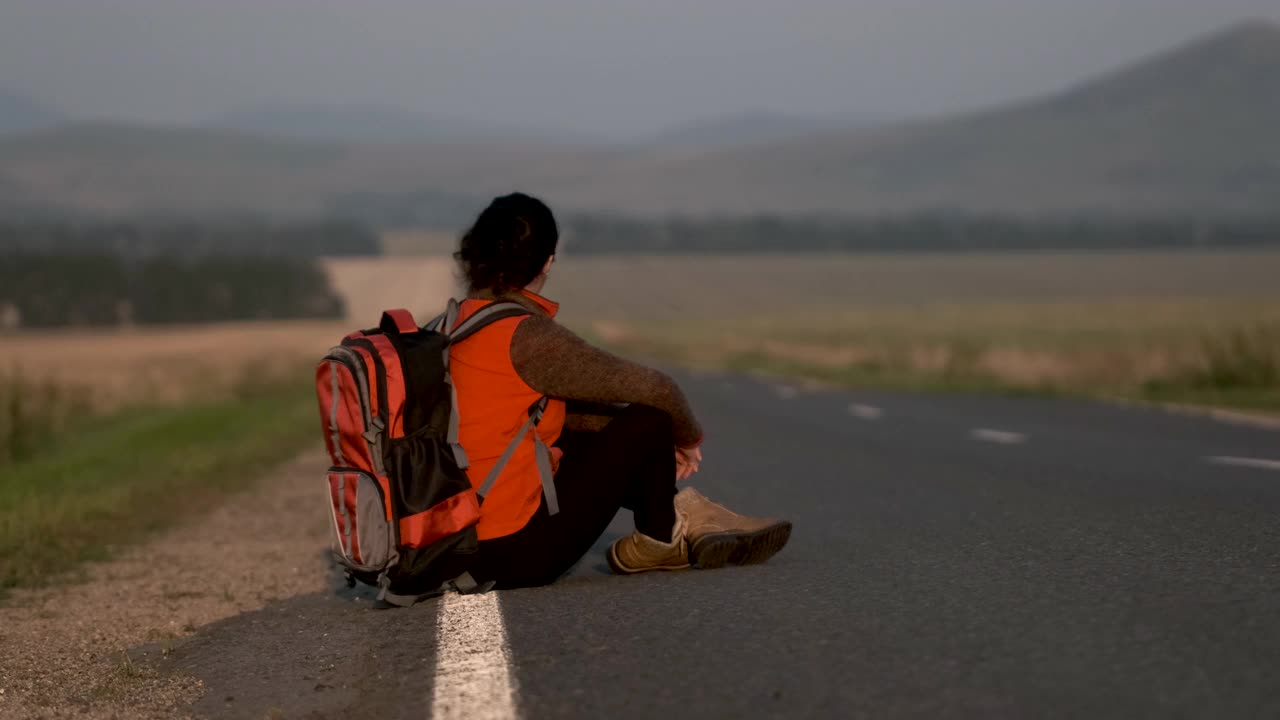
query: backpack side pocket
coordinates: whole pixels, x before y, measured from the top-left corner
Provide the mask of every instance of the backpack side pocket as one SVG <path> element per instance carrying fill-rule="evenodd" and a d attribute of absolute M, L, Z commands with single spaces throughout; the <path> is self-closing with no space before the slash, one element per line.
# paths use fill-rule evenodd
<path fill-rule="evenodd" d="M 395 528 L 387 517 L 386 504 L 381 485 L 370 473 L 351 468 L 331 467 L 327 473 L 328 505 L 334 531 L 333 548 L 345 564 L 353 570 L 367 572 L 381 571 L 397 561 Z"/>

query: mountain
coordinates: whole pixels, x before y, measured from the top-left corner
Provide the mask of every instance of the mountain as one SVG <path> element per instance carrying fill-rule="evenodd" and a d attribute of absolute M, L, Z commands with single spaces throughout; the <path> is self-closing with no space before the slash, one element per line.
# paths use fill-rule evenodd
<path fill-rule="evenodd" d="M 357 195 L 399 196 L 444 187 L 451 196 L 482 196 L 561 177 L 561 173 L 575 176 L 597 166 L 594 152 L 547 145 L 493 142 L 470 144 L 353 145 L 315 140 L 298 140 L 225 130 L 160 128 L 96 123 L 0 136 L 0 186 L 75 211 L 126 215 L 140 213 L 310 215 L 324 213 Z"/>
<path fill-rule="evenodd" d="M 730 147 L 769 143 L 824 131 L 858 129 L 887 124 L 892 120 L 889 116 L 872 114 L 829 117 L 813 117 L 766 111 L 754 111 L 705 119 L 670 128 L 643 140 L 643 144 L 652 146 L 709 147 Z"/>
<path fill-rule="evenodd" d="M 239 212 L 306 213 L 318 210 L 329 172 L 342 157 L 341 148 L 319 143 L 290 142 L 238 133 L 94 123 L 70 125 L 0 137 L 0 180 L 16 186 L 28 196 L 58 203 L 70 210 L 121 214 L 179 212 Z"/>
<path fill-rule="evenodd" d="M 66 118 L 61 113 L 30 97 L 0 90 L 0 133 L 15 132 L 51 127 L 65 122 Z"/>
<path fill-rule="evenodd" d="M 624 166 L 590 184 L 555 189 L 558 196 L 574 205 L 656 213 L 832 212 L 841 214 L 946 209 L 992 213 L 1220 211 L 1273 211 L 1280 206 L 1280 26 L 1253 21 L 1052 95 L 1009 107 L 868 131 L 829 132 L 758 146 L 682 156 Z"/>
<path fill-rule="evenodd" d="M 1257 21 L 1237 26 L 1044 97 L 973 113 L 865 129 L 824 129 L 791 136 L 792 119 L 765 115 L 686 128 L 657 143 L 610 148 L 530 140 L 518 134 L 458 140 L 448 122 L 431 131 L 448 142 L 403 141 L 414 122 L 395 113 L 361 124 L 337 114 L 309 126 L 289 120 L 290 137 L 269 133 L 271 124 L 256 125 L 257 132 L 84 125 L 0 136 L 0 185 L 31 203 L 57 203 L 74 210 L 117 212 L 206 212 L 315 213 L 367 203 L 381 216 L 418 217 L 412 208 L 434 203 L 455 206 L 520 187 L 543 196 L 557 209 L 646 215 L 877 214 L 933 210 L 1010 215 L 1094 213 L 1122 214 L 1276 212 L 1280 205 L 1280 26 Z M 402 138 L 398 143 L 353 142 L 348 139 L 300 139 L 306 126 L 319 138 L 327 122 L 334 132 L 359 125 L 358 137 Z"/>
<path fill-rule="evenodd" d="M 423 113 L 400 108 L 369 105 L 308 104 L 273 104 L 239 110 L 207 122 L 209 128 L 246 132 L 293 139 L 359 143 L 427 143 L 472 142 L 500 139 L 539 140 L 568 143 L 577 141 L 590 142 L 592 138 L 448 116 Z"/>

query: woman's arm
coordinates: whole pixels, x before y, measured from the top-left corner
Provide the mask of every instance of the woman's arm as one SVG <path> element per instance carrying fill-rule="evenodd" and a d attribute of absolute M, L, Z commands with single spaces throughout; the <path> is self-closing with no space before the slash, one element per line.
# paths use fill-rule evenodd
<path fill-rule="evenodd" d="M 536 391 L 557 398 L 598 403 L 639 403 L 666 411 L 672 418 L 676 444 L 681 447 L 691 447 L 701 443 L 702 431 L 685 396 L 673 379 L 661 372 L 623 359 L 593 346 L 549 318 L 539 315 L 532 315 L 518 324 L 511 343 L 510 356 L 516 371 L 523 381 Z"/>

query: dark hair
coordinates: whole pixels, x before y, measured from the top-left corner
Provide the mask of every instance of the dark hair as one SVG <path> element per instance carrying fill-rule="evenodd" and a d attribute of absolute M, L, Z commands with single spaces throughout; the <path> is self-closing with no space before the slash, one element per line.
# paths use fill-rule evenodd
<path fill-rule="evenodd" d="M 522 193 L 514 193 L 494 199 L 462 237 L 459 249 L 454 255 L 469 286 L 472 291 L 486 290 L 498 294 L 525 287 L 541 274 L 546 262 L 556 251 L 558 240 L 558 227 L 551 211 L 542 201 Z"/>

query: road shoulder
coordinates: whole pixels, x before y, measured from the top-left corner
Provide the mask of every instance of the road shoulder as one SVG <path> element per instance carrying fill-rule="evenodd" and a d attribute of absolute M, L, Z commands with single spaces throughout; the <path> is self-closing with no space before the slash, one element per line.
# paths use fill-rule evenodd
<path fill-rule="evenodd" d="M 163 670 L 168 654 L 203 627 L 222 619 L 261 608 L 274 600 L 331 589 L 332 583 L 324 551 L 328 529 L 316 508 L 316 475 L 324 460 L 315 453 L 303 455 L 272 472 L 258 487 L 233 497 L 198 521 L 172 529 L 144 544 L 124 550 L 113 560 L 87 566 L 85 582 L 14 591 L 0 610 L 0 717 L 170 717 L 187 714 L 203 690 L 200 680 Z"/>

